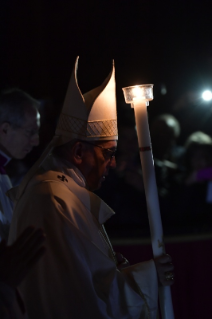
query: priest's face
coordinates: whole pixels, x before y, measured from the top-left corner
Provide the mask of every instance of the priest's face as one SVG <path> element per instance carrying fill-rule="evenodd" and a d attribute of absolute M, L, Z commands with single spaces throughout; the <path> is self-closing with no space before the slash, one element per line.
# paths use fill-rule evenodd
<path fill-rule="evenodd" d="M 18 126 L 7 123 L 2 123 L 0 130 L 1 131 L 0 142 L 2 150 L 9 156 L 16 159 L 22 159 L 31 151 L 33 147 L 39 145 L 39 138 L 40 116 L 38 112 L 34 108 L 26 111 L 23 124 L 22 126 Z"/>
<path fill-rule="evenodd" d="M 109 141 L 99 142 L 90 142 L 84 142 L 86 149 L 85 155 L 86 155 L 83 159 L 83 164 L 80 169 L 86 180 L 87 188 L 92 191 L 99 189 L 102 183 L 105 179 L 109 173 L 109 170 L 116 167 L 115 154 L 116 149 L 117 145 L 117 142 L 113 140 Z"/>

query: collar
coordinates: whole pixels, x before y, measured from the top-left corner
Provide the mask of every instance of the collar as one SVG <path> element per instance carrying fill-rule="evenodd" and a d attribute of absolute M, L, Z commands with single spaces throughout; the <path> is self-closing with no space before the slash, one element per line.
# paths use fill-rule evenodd
<path fill-rule="evenodd" d="M 80 171 L 71 163 L 64 160 L 61 160 L 55 157 L 50 156 L 46 162 L 45 160 L 45 164 L 42 164 L 42 168 L 47 169 L 48 168 L 47 172 L 41 175 L 42 180 L 46 179 L 64 183 L 67 188 L 73 193 L 77 196 L 77 197 L 83 204 L 96 218 L 99 222 L 101 224 L 105 223 L 111 216 L 115 214 L 115 213 L 102 199 L 92 192 L 86 189 L 86 182 L 84 177 Z M 62 179 L 62 176 L 58 175 L 58 171 L 63 173 L 65 175 Z"/>
<path fill-rule="evenodd" d="M 70 162 L 66 160 L 58 158 L 57 156 L 49 155 L 47 159 L 45 161 L 41 166 L 45 171 L 53 170 L 54 171 L 59 171 L 69 176 L 80 186 L 84 188 L 86 188 L 86 182 L 85 178 L 79 169 L 74 165 Z"/>

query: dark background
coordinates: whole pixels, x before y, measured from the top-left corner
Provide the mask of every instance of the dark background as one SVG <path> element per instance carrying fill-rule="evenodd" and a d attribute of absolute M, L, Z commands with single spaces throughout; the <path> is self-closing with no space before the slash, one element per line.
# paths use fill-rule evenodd
<path fill-rule="evenodd" d="M 47 125 L 53 121 L 63 102 L 76 57 L 79 55 L 78 83 L 83 93 L 99 85 L 110 72 L 112 59 L 115 59 L 117 90 L 118 113 L 125 107 L 122 91 L 122 87 L 138 84 L 154 83 L 154 99 L 148 107 L 150 121 L 155 115 L 165 112 L 173 113 L 175 105 L 183 101 L 183 105 L 188 104 L 192 114 L 193 103 L 199 110 L 193 118 L 186 112 L 187 116 L 183 130 L 189 122 L 193 121 L 192 130 L 199 129 L 199 121 L 204 117 L 208 119 L 206 132 L 212 134 L 211 120 L 210 116 L 212 103 L 202 103 L 200 97 L 203 89 L 212 87 L 212 34 L 211 1 L 189 0 L 168 1 L 134 0 L 102 0 L 98 1 L 80 0 L 76 1 L 66 0 L 0 0 L 0 41 L 1 45 L 0 72 L 0 90 L 15 86 L 27 91 L 34 97 L 43 101 L 48 107 L 49 121 L 45 122 L 44 135 L 49 131 L 48 140 L 52 133 L 52 126 Z M 212 282 L 211 271 L 211 240 L 182 244 L 176 243 L 174 248 L 167 244 L 167 250 L 172 255 L 176 270 L 176 283 L 173 287 L 173 301 L 176 318 L 209 318 L 211 310 L 209 288 Z M 132 244 L 128 243 L 124 246 L 116 247 L 133 263 L 141 256 L 146 257 L 144 247 L 137 245 L 135 251 Z M 189 131 L 184 130 L 184 139 Z M 203 122 L 201 129 L 206 127 Z M 165 88 L 166 94 L 162 94 Z M 181 118 L 185 116 L 182 112 Z"/>
<path fill-rule="evenodd" d="M 54 107 L 59 108 L 63 101 L 76 56 L 80 57 L 79 61 L 78 80 L 83 93 L 101 83 L 110 71 L 112 58 L 115 60 L 117 89 L 117 100 L 119 109 L 124 103 L 121 87 L 137 84 L 154 83 L 154 100 L 150 104 L 149 109 L 150 117 L 163 112 L 172 112 L 172 107 L 175 102 L 188 91 L 194 91 L 199 95 L 203 89 L 212 87 L 212 78 L 211 1 L 151 1 L 143 0 L 139 1 L 131 0 L 96 1 L 82 0 L 75 1 L 61 0 L 24 0 L 20 1 L 12 0 L 2 1 L 0 6 L 1 36 L 1 51 L 0 88 L 4 89 L 12 86 L 16 86 L 30 93 L 33 97 L 43 100 L 49 99 L 55 102 Z M 167 93 L 161 94 L 165 86 Z"/>

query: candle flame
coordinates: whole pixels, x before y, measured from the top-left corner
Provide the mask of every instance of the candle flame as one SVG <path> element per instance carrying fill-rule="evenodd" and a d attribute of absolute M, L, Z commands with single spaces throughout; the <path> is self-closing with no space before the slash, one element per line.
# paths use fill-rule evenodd
<path fill-rule="evenodd" d="M 144 99 L 143 92 L 143 90 L 138 86 L 136 86 L 132 88 L 132 90 L 133 100 L 142 99 Z"/>
<path fill-rule="evenodd" d="M 133 107 L 133 103 L 136 101 L 145 101 L 147 102 L 152 100 L 153 98 L 153 84 L 147 84 L 143 85 L 137 85 L 123 88 L 124 98 L 125 98 L 125 102 L 131 104 L 131 107 Z"/>

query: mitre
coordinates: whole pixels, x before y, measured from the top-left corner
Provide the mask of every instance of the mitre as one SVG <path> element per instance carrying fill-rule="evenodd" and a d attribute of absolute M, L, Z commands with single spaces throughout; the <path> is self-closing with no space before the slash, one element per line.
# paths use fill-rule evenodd
<path fill-rule="evenodd" d="M 73 139 L 88 140 L 118 140 L 117 122 L 116 99 L 115 72 L 114 61 L 112 66 L 112 70 L 110 73 L 101 85 L 84 94 L 82 94 L 77 81 L 78 58 L 77 57 L 74 69 L 72 73 L 64 103 L 56 129 L 55 136 L 60 137 L 57 144 L 58 145 L 64 144 Z"/>

